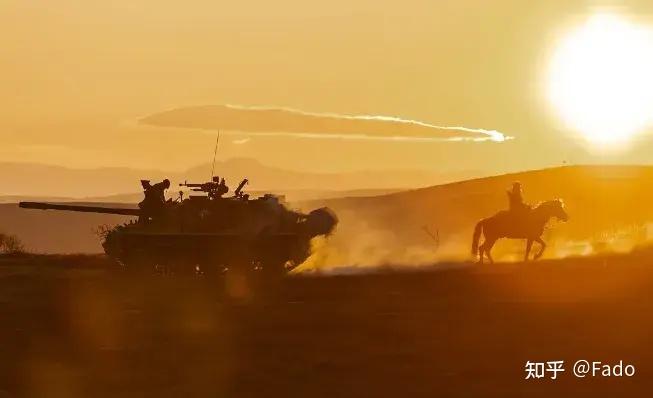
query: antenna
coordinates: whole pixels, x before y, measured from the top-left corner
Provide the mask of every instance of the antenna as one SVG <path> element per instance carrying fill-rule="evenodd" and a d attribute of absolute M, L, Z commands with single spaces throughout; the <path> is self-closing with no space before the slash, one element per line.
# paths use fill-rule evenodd
<path fill-rule="evenodd" d="M 209 181 L 212 181 L 214 176 L 215 163 L 216 159 L 217 152 L 220 136 L 220 130 L 218 130 L 215 146 L 211 174 Z"/>

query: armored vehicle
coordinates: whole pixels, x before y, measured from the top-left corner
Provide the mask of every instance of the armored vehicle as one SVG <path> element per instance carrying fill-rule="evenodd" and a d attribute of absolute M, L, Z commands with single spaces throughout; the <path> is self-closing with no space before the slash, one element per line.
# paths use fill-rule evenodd
<path fill-rule="evenodd" d="M 164 190 L 170 186 L 169 180 L 153 185 L 147 180 L 142 180 L 145 198 L 137 208 L 106 207 L 36 202 L 20 202 L 19 207 L 30 209 L 56 210 L 126 215 L 136 217 L 129 222 L 104 231 L 102 244 L 106 254 L 127 270 L 149 271 L 154 270 L 176 273 L 188 272 L 205 274 L 224 273 L 233 270 L 258 271 L 264 274 L 280 275 L 294 268 L 307 259 L 310 254 L 312 238 L 331 234 L 339 220 L 329 208 L 319 208 L 306 214 L 289 209 L 282 198 L 268 193 L 252 200 L 243 190 L 248 181 L 244 179 L 231 196 L 225 197 L 229 190 L 223 178 L 213 177 L 211 181 L 204 183 L 184 183 L 179 185 L 190 188 L 190 195 L 185 196 L 182 190 L 176 200 L 164 199 Z"/>

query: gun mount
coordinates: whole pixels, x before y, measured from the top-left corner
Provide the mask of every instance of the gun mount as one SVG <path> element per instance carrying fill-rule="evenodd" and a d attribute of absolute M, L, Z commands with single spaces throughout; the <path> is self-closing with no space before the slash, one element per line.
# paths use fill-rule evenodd
<path fill-rule="evenodd" d="M 196 192 L 202 192 L 207 194 L 210 199 L 217 199 L 223 197 L 229 190 L 223 177 L 221 180 L 218 176 L 212 178 L 212 181 L 203 183 L 187 183 L 189 182 L 180 183 L 179 186 L 191 188 L 191 191 Z"/>

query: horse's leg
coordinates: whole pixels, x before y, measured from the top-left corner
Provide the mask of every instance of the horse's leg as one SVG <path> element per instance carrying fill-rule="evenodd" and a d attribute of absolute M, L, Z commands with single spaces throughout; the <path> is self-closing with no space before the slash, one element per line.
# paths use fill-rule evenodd
<path fill-rule="evenodd" d="M 486 240 L 484 243 L 479 246 L 478 250 L 479 258 L 478 263 L 482 265 L 484 262 L 484 256 Z"/>
<path fill-rule="evenodd" d="M 539 252 L 535 255 L 534 259 L 538 259 L 542 256 L 544 251 L 546 247 L 546 243 L 540 237 L 536 238 L 535 241 L 539 243 L 541 247 L 540 248 Z"/>
<path fill-rule="evenodd" d="M 496 239 L 491 239 L 493 240 L 487 240 L 484 242 L 485 250 L 486 254 L 491 265 L 492 264 L 494 263 L 492 256 L 491 255 L 492 246 L 493 247 L 496 241 Z"/>
<path fill-rule="evenodd" d="M 532 247 L 533 241 L 533 240 L 529 238 L 527 241 L 525 253 L 524 258 L 524 262 L 527 262 L 529 259 L 529 255 Z"/>

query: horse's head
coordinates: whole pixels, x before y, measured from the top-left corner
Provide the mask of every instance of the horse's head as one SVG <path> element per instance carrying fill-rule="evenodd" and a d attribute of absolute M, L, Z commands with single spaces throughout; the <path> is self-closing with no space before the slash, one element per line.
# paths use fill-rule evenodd
<path fill-rule="evenodd" d="M 545 209 L 548 216 L 557 218 L 559 220 L 564 222 L 568 221 L 569 217 L 565 209 L 564 203 L 562 199 L 556 199 L 549 201 L 545 202 L 540 205 L 543 209 Z"/>

